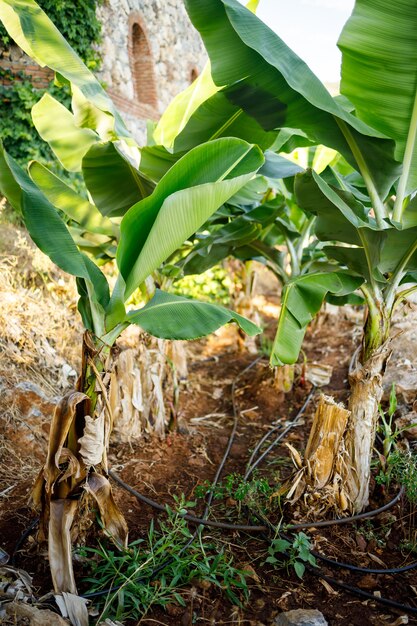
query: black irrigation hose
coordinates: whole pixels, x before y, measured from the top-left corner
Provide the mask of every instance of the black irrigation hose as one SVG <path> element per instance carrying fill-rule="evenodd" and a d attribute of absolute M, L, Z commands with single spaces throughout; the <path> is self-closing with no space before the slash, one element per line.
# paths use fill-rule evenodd
<path fill-rule="evenodd" d="M 325 520 L 317 522 L 310 522 L 288 525 L 284 526 L 286 530 L 292 530 L 290 531 L 312 528 L 326 527 L 336 525 L 341 525 L 376 516 L 385 511 L 393 507 L 401 498 L 404 492 L 404 488 L 403 485 L 397 495 L 389 502 L 381 507 L 368 512 L 357 514 L 353 516 L 343 518 L 339 518 L 331 520 Z"/>
<path fill-rule="evenodd" d="M 334 560 L 314 551 L 311 551 L 311 554 L 318 559 L 330 565 L 351 571 L 358 572 L 366 574 L 396 574 L 401 573 L 417 568 L 417 562 L 402 567 L 394 568 L 390 568 L 380 569 L 356 566 L 355 565 Z"/>
<path fill-rule="evenodd" d="M 253 464 L 252 462 L 254 457 L 266 439 L 277 430 L 281 428 L 281 426 L 276 426 L 267 433 L 256 446 L 247 465 L 247 470 L 244 476 L 244 481 L 246 481 L 255 468 L 283 438 L 289 431 L 291 429 L 296 426 L 298 421 L 304 412 L 313 396 L 317 387 L 313 386 L 309 393 L 305 402 L 294 418 L 290 423 L 274 440 Z"/>
<path fill-rule="evenodd" d="M 27 538 L 29 537 L 39 524 L 40 518 L 36 516 L 29 525 L 24 531 L 19 538 L 16 543 L 13 550 L 10 561 L 10 565 L 15 566 L 18 551 L 21 547 Z"/>
<path fill-rule="evenodd" d="M 326 575 L 319 569 L 305 564 L 307 570 L 315 576 L 348 592 L 417 616 L 417 608 L 397 602 L 388 598 L 376 596 L 357 587 L 349 585 L 332 577 Z M 346 518 L 286 526 L 286 530 L 298 530 L 304 528 L 324 527 L 357 521 L 357 520 L 372 517 L 390 508 L 399 501 L 404 492 L 404 486 L 402 486 L 398 494 L 387 504 L 373 511 L 359 514 Z M 417 562 L 404 567 L 380 569 L 358 567 L 352 564 L 339 562 L 324 556 L 314 551 L 310 551 L 312 555 L 318 559 L 330 565 L 351 571 L 372 574 L 398 574 L 417 568 Z M 272 444 L 254 464 L 250 464 L 262 444 L 277 429 L 276 427 L 260 440 L 251 456 L 244 479 L 245 481 L 256 466 L 266 455 L 273 446 Z M 274 532 L 274 537 L 278 534 L 284 538 L 289 539 L 268 521 L 261 518 L 255 512 L 255 517 L 265 522 L 269 530 Z M 316 389 L 313 388 L 299 414 L 286 430 L 286 433 L 296 423 L 299 416 L 304 411 L 312 393 Z M 261 537 L 269 543 L 271 539 L 263 532 Z M 285 432 L 276 439 L 280 440 Z M 358 351 L 355 351 L 354 357 L 356 357 Z M 349 367 L 352 367 L 353 357 Z M 250 509 L 246 507 L 249 513 Z"/>
<path fill-rule="evenodd" d="M 316 576 L 334 585 L 342 588 L 351 593 L 355 593 L 366 598 L 410 613 L 417 614 L 417 609 L 396 602 L 385 597 L 380 598 L 364 591 L 356 587 L 350 586 L 324 574 L 320 570 L 310 567 L 307 569 Z M 270 542 L 270 537 L 264 533 L 267 530 L 272 530 L 275 534 L 280 531 L 267 522 L 266 525 L 240 525 L 217 522 L 212 522 L 186 514 L 184 518 L 191 522 L 233 530 L 256 531 L 261 532 L 265 541 Z M 389 568 L 380 570 L 369 568 L 361 568 L 350 564 L 338 562 L 323 556 L 315 552 L 311 552 L 315 557 L 331 565 L 357 572 L 365 573 L 384 574 L 388 575 L 393 574 L 402 573 L 417 567 L 417 563 L 398 568 Z M 397 503 L 403 493 L 403 487 L 400 492 L 388 503 L 378 509 L 340 520 L 330 520 L 320 524 L 322 526 L 329 526 L 335 523 L 346 523 L 355 521 L 361 519 L 372 517 L 388 509 Z M 109 475 L 122 487 L 134 495 L 140 500 L 161 511 L 166 511 L 166 507 L 144 496 L 122 481 L 112 470 Z M 286 530 L 294 530 L 295 525 L 286 527 Z M 310 523 L 309 527 L 319 526 L 319 524 Z M 307 525 L 296 525 L 296 528 L 305 527 Z"/>
<path fill-rule="evenodd" d="M 371 518 L 392 507 L 399 499 L 403 493 L 403 488 L 392 500 L 382 507 L 363 513 L 350 517 L 333 520 L 327 520 L 323 522 L 310 523 L 294 525 L 285 525 L 285 530 L 290 531 L 297 530 L 301 528 L 321 526 L 329 526 L 336 524 L 355 522 L 358 519 Z M 252 525 L 238 524 L 223 522 L 218 522 L 197 517 L 190 514 L 185 514 L 181 516 L 191 523 L 205 525 L 211 527 L 235 531 L 264 532 L 269 529 L 267 525 Z M 159 511 L 163 512 L 167 512 L 167 507 L 153 500 L 136 490 L 126 483 L 111 469 L 108 475 L 124 489 L 133 495 L 139 500 Z"/>
<path fill-rule="evenodd" d="M 417 608 L 402 604 L 388 598 L 376 596 L 357 587 L 349 585 L 325 574 L 318 568 L 305 563 L 306 570 L 318 578 L 341 588 L 350 593 L 358 595 L 387 606 L 417 615 Z M 269 530 L 274 532 L 276 535 L 276 528 L 267 520 L 263 520 L 259 515 L 255 513 L 255 517 L 264 521 L 269 528 Z M 263 533 L 262 538 L 269 543 L 271 538 Z M 289 537 L 281 533 L 281 536 L 285 539 L 290 540 Z M 282 551 L 282 554 L 287 555 L 286 551 Z M 384 570 L 384 573 L 389 573 L 388 570 Z M 315 552 L 311 554 L 318 556 Z M 409 569 L 413 569 L 410 566 Z"/>
<path fill-rule="evenodd" d="M 417 615 L 417 608 L 412 607 L 381 596 L 376 596 L 357 587 L 350 585 L 321 573 L 311 568 L 310 572 L 329 583 L 339 587 L 350 593 L 361 596 L 376 602 L 402 611 L 410 614 Z"/>

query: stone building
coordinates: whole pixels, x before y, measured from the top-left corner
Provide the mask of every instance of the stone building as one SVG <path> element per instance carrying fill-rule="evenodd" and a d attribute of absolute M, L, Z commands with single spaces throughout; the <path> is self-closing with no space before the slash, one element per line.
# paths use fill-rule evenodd
<path fill-rule="evenodd" d="M 104 0 L 96 10 L 102 25 L 102 42 L 100 48 L 102 55 L 102 65 L 99 76 L 135 138 L 141 143 L 146 140 L 146 120 L 156 120 L 176 94 L 183 90 L 193 81 L 204 66 L 206 55 L 199 35 L 190 22 L 182 0 Z M 16 76 L 22 73 L 31 77 L 32 84 L 40 89 L 46 87 L 52 78 L 51 70 L 38 66 L 15 46 L 6 51 L 0 49 L 0 67 L 11 70 Z"/>
<path fill-rule="evenodd" d="M 103 60 L 100 76 L 106 85 L 108 91 L 131 131 L 141 143 L 145 139 L 146 119 L 157 119 L 175 95 L 187 87 L 196 77 L 205 63 L 206 55 L 200 36 L 191 24 L 183 4 L 183 0 L 105 0 L 98 10 L 99 18 L 102 24 L 102 54 Z"/>

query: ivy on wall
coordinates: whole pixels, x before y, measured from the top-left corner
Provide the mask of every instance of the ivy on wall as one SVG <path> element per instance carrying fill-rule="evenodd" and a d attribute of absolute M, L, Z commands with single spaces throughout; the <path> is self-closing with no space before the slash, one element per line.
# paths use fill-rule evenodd
<path fill-rule="evenodd" d="M 46 90 L 65 105 L 69 105 L 70 97 L 66 88 L 57 88 L 53 83 L 46 89 L 35 88 L 32 84 L 29 76 L 20 73 L 14 74 L 9 70 L 0 68 L 0 80 L 6 79 L 9 84 L 0 86 L 0 135 L 9 154 L 23 164 L 35 158 L 47 163 L 53 159 L 49 148 L 39 137 L 33 126 L 31 116 L 31 108 L 40 98 Z M 75 2 L 71 0 L 36 0 L 70 44 L 74 48 L 90 69 L 95 70 L 99 69 L 101 59 L 96 47 L 100 41 L 101 25 L 96 16 L 96 7 L 102 0 L 86 0 Z M 0 47 L 7 49 L 13 43 L 0 22 Z"/>
<path fill-rule="evenodd" d="M 96 16 L 96 8 L 101 0 L 79 0 L 75 2 L 72 0 L 37 0 L 38 5 L 42 8 L 58 29 L 62 33 L 69 43 L 84 61 L 91 70 L 98 69 L 100 59 L 99 55 L 94 47 L 100 41 L 101 25 Z M 12 42 L 3 25 L 0 23 L 0 41 L 6 49 Z"/>
<path fill-rule="evenodd" d="M 49 146 L 39 136 L 33 126 L 31 116 L 31 109 L 45 92 L 47 91 L 61 102 L 67 106 L 70 102 L 69 94 L 62 89 L 56 87 L 52 84 L 48 89 L 38 89 L 33 87 L 30 79 L 23 73 L 14 74 L 9 70 L 0 68 L 0 80 L 6 79 L 11 85 L 0 85 L 0 136 L 7 150 L 12 157 L 22 164 L 34 159 L 41 160 L 46 163 L 53 160 Z"/>

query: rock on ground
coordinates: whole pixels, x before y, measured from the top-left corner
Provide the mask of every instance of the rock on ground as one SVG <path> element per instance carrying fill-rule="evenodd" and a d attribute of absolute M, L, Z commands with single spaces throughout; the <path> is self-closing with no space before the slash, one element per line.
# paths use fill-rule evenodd
<path fill-rule="evenodd" d="M 282 613 L 277 617 L 274 623 L 274 626 L 328 626 L 328 623 L 321 612 L 317 610 L 298 609 Z"/>

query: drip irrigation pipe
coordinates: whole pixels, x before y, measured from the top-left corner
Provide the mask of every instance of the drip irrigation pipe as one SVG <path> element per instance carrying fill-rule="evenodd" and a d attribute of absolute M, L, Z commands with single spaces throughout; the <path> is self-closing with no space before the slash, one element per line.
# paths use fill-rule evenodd
<path fill-rule="evenodd" d="M 324 574 L 321 570 L 306 563 L 306 569 L 315 576 L 348 592 L 414 615 L 417 615 L 417 608 L 412 607 L 381 596 L 376 596 L 357 587 L 349 585 Z M 387 504 L 371 512 L 358 514 L 347 518 L 286 526 L 286 530 L 296 530 L 308 528 L 321 527 L 347 523 L 374 516 L 390 508 L 399 501 L 404 492 L 404 486 L 402 486 L 398 494 Z M 348 563 L 339 562 L 324 556 L 314 551 L 310 551 L 314 557 L 330 565 L 351 571 L 369 574 L 398 574 L 417 568 L 417 562 L 404 567 L 379 569 L 359 567 Z M 274 446 L 270 446 L 267 450 L 254 464 L 250 464 L 259 449 L 270 433 L 266 434 L 258 444 L 251 456 L 244 479 L 245 481 L 259 462 L 269 451 Z M 274 527 L 269 521 L 262 518 L 255 512 L 255 517 L 264 522 L 270 531 L 288 540 L 279 528 Z M 270 537 L 263 532 L 261 537 L 270 544 Z M 352 363 L 359 350 L 356 350 L 349 366 L 349 371 Z M 300 412 L 304 410 L 310 398 L 310 395 Z M 297 416 L 291 426 L 295 424 L 299 416 Z M 282 551 L 283 555 L 288 556 L 287 551 Z M 247 512 L 251 513 L 250 509 L 246 507 Z M 276 439 L 282 439 L 281 435 Z M 310 394 L 315 390 L 313 388 Z"/>
<path fill-rule="evenodd" d="M 298 524 L 286 525 L 284 530 L 289 530 L 291 531 L 312 528 L 319 528 L 337 525 L 341 525 L 373 517 L 393 507 L 401 498 L 404 493 L 404 486 L 402 486 L 397 495 L 390 501 L 386 504 L 376 509 L 374 509 L 368 512 L 359 513 L 349 517 L 342 518 L 338 518 L 331 520 L 326 520 L 315 522 L 307 522 Z"/>
<path fill-rule="evenodd" d="M 285 525 L 285 530 L 290 531 L 297 530 L 301 528 L 310 528 L 328 526 L 336 524 L 349 523 L 354 522 L 358 519 L 371 518 L 392 507 L 400 498 L 403 493 L 403 487 L 400 492 L 389 502 L 380 508 L 376 509 L 350 517 L 332 520 L 326 520 L 322 522 L 311 523 L 292 525 Z M 252 525 L 238 524 L 223 522 L 218 522 L 197 517 L 190 514 L 185 514 L 181 516 L 191 523 L 204 525 L 234 531 L 264 532 L 270 528 L 265 525 Z M 167 506 L 153 500 L 136 490 L 126 483 L 111 469 L 108 475 L 124 489 L 136 497 L 137 499 L 159 511 L 167 513 Z M 278 530 L 273 528 L 274 532 Z"/>
<path fill-rule="evenodd" d="M 187 521 L 194 524 L 199 524 L 210 527 L 231 530 L 236 530 L 255 532 L 259 532 L 267 530 L 267 527 L 263 525 L 253 525 L 237 524 L 222 522 L 218 522 L 197 517 L 190 514 L 178 514 Z M 159 511 L 167 513 L 167 506 L 159 503 L 142 494 L 123 481 L 113 470 L 110 470 L 108 475 L 124 489 L 133 495 L 139 500 Z"/>
<path fill-rule="evenodd" d="M 267 437 L 268 437 L 280 427 L 277 426 L 266 434 L 255 448 L 250 460 L 248 463 L 248 467 L 243 479 L 246 481 L 250 475 L 258 465 L 292 428 L 296 426 L 298 421 L 304 412 L 313 396 L 317 387 L 313 386 L 307 397 L 307 398 L 303 405 L 294 418 L 290 423 L 275 439 L 259 457 L 255 462 L 251 464 L 251 461 Z"/>
<path fill-rule="evenodd" d="M 417 615 L 417 608 L 412 607 L 381 596 L 376 596 L 357 587 L 349 585 L 338 580 L 316 571 L 312 568 L 308 570 L 319 578 L 324 580 L 330 584 L 337 586 L 352 594 L 354 594 L 384 605 L 397 609 L 410 614 Z"/>
<path fill-rule="evenodd" d="M 187 514 L 181 516 L 191 523 L 212 527 L 235 531 L 259 532 L 263 533 L 268 530 L 282 534 L 279 529 L 271 525 L 251 525 L 217 522 L 205 519 L 204 517 L 200 518 Z M 378 574 L 391 574 L 402 573 L 417 567 L 417 562 L 403 567 L 395 568 L 376 569 L 356 566 L 352 564 L 340 562 L 329 558 L 314 551 L 312 551 L 313 556 L 333 566 L 363 573 Z M 326 521 L 320 524 L 322 526 L 330 526 L 336 523 L 346 523 L 353 522 L 357 520 L 375 516 L 393 506 L 400 498 L 403 492 L 403 487 L 400 492 L 388 503 L 382 507 L 371 511 L 347 518 Z M 154 501 L 137 491 L 120 479 L 120 477 L 111 469 L 108 475 L 124 489 L 133 495 L 139 500 L 161 512 L 167 512 L 166 506 Z M 319 526 L 319 523 L 304 524 L 285 526 L 285 531 L 291 531 L 306 527 L 314 527 Z"/>
<path fill-rule="evenodd" d="M 40 518 L 36 516 L 29 525 L 24 531 L 19 538 L 16 543 L 13 550 L 10 561 L 10 565 L 15 566 L 17 556 L 18 552 L 25 541 L 29 537 L 39 524 Z"/>
<path fill-rule="evenodd" d="M 334 560 L 314 551 L 311 551 L 311 554 L 318 559 L 330 565 L 351 571 L 358 572 L 366 574 L 396 574 L 401 573 L 417 568 L 417 562 L 402 567 L 394 568 L 390 568 L 380 569 L 356 566 L 355 565 Z"/>
<path fill-rule="evenodd" d="M 364 597 L 373 601 L 408 613 L 417 615 L 417 608 L 397 602 L 388 598 L 377 596 L 371 593 L 369 593 L 355 586 L 349 585 L 325 574 L 319 568 L 311 566 L 309 563 L 305 563 L 306 572 L 307 571 L 319 579 L 321 579 L 350 593 Z M 265 520 L 255 513 L 255 517 L 266 523 L 270 531 L 276 531 L 275 527 L 266 520 Z M 268 543 L 270 543 L 270 537 L 263 533 L 262 538 Z M 290 538 L 280 532 L 280 535 L 285 539 L 290 540 Z M 282 553 L 284 556 L 288 556 L 287 552 L 283 549 Z M 389 573 L 389 570 L 384 570 L 384 573 Z M 318 556 L 317 554 L 312 552 L 313 555 Z M 408 569 L 412 569 L 410 566 Z"/>

